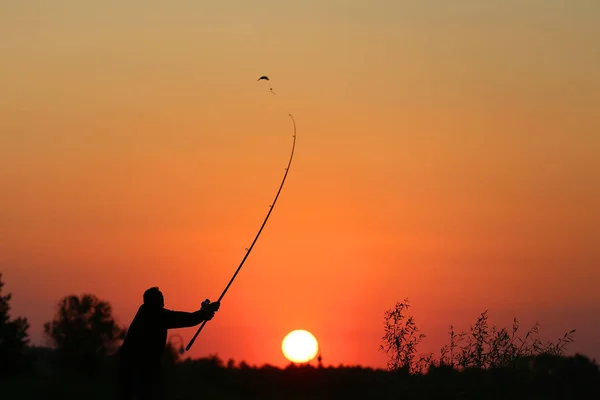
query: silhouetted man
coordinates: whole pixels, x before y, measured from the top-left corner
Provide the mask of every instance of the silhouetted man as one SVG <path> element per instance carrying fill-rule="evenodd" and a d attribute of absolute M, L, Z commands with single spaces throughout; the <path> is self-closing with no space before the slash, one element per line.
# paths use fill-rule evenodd
<path fill-rule="evenodd" d="M 137 393 L 140 399 L 162 398 L 162 382 L 161 359 L 166 345 L 168 329 L 182 328 L 195 326 L 205 320 L 211 320 L 220 306 L 219 302 L 210 303 L 208 300 L 204 302 L 200 310 L 194 312 L 172 311 L 164 308 L 164 296 L 156 286 L 145 291 L 143 298 L 143 303 L 139 308 L 127 332 L 126 336 L 119 352 L 120 360 L 121 398 L 126 399 L 132 399 Z"/>

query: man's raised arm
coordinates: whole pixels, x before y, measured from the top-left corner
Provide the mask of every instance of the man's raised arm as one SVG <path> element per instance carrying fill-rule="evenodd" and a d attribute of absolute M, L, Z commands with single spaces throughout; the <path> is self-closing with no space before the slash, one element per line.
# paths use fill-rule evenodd
<path fill-rule="evenodd" d="M 164 321 L 167 329 L 183 328 L 188 327 L 192 327 L 200 323 L 205 320 L 211 320 L 218 309 L 220 304 L 216 302 L 208 305 L 195 312 L 191 312 L 177 311 L 164 309 Z"/>

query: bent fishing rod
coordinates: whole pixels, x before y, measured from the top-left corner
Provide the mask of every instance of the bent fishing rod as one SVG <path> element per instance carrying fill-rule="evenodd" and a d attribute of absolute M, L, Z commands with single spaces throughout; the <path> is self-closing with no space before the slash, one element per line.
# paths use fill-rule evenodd
<path fill-rule="evenodd" d="M 274 200 L 258 232 L 249 248 L 246 249 L 246 253 L 236 271 L 231 279 L 216 302 L 220 302 L 226 293 L 241 269 L 262 231 L 272 212 L 286 180 L 292 161 L 294 153 L 296 140 L 296 125 L 292 114 L 289 114 L 293 124 L 293 143 L 289 160 L 281 183 Z M 190 349 L 200 332 L 208 321 L 204 320 L 193 337 L 192 338 L 186 348 L 186 352 Z"/>

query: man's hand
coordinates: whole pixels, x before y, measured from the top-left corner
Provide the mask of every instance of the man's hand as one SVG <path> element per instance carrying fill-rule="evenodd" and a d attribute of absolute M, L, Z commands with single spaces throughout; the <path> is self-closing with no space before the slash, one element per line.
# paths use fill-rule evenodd
<path fill-rule="evenodd" d="M 203 319 L 206 320 L 211 320 L 220 307 L 220 302 L 213 302 L 211 303 L 207 298 L 202 304 L 201 310 L 203 314 Z"/>

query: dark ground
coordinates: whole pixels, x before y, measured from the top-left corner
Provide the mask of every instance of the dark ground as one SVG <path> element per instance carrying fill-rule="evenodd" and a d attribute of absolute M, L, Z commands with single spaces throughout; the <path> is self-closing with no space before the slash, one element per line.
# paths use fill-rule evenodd
<path fill-rule="evenodd" d="M 460 372 L 447 367 L 437 367 L 424 374 L 412 374 L 349 366 L 323 367 L 291 365 L 283 369 L 270 366 L 253 367 L 233 364 L 226 365 L 217 357 L 167 364 L 164 369 L 165 385 L 168 399 L 395 399 L 600 399 L 600 372 L 597 364 L 582 355 L 569 357 L 541 356 L 514 367 L 490 370 L 474 369 Z M 27 371 L 12 377 L 3 377 L 0 381 L 0 399 L 117 399 L 115 358 L 102 359 L 102 366 L 95 371 L 86 373 L 80 368 L 73 370 L 61 366 L 52 351 L 37 349 L 32 356 L 35 361 Z"/>

